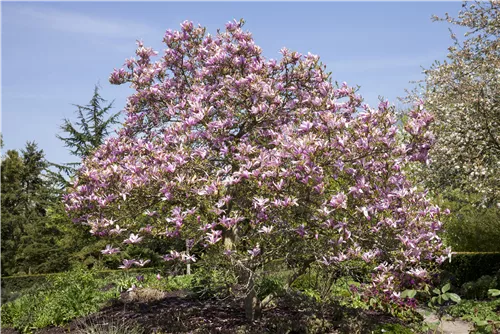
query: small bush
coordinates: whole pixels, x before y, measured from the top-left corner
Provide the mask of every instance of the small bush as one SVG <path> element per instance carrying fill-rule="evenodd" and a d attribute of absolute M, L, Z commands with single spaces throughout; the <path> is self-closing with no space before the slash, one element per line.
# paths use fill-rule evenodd
<path fill-rule="evenodd" d="M 200 298 L 223 298 L 229 296 L 233 291 L 237 282 L 237 273 L 228 264 L 221 260 L 222 255 L 213 249 L 202 255 L 195 269 L 192 281 L 192 291 Z"/>
<path fill-rule="evenodd" d="M 462 285 L 461 289 L 461 293 L 464 298 L 469 299 L 477 299 L 479 300 L 488 298 L 488 289 L 494 289 L 500 286 L 499 278 L 493 276 L 485 275 L 480 278 L 474 282 L 468 282 Z"/>
<path fill-rule="evenodd" d="M 262 300 L 268 296 L 272 294 L 276 295 L 280 295 L 283 293 L 285 286 L 285 279 L 279 275 L 267 275 L 259 279 L 256 285 L 257 294 L 259 299 Z"/>
<path fill-rule="evenodd" d="M 488 301 L 482 301 L 464 300 L 460 303 L 452 306 L 446 311 L 452 316 L 462 318 L 463 320 L 470 321 L 474 324 L 476 330 L 475 333 L 497 333 L 492 327 L 500 328 L 500 298 Z"/>
<path fill-rule="evenodd" d="M 18 276 L 2 277 L 1 282 L 1 300 L 2 304 L 16 299 L 29 290 L 33 288 L 39 288 L 47 283 L 47 275 L 29 275 L 25 276 Z"/>
<path fill-rule="evenodd" d="M 449 279 L 453 286 L 459 287 L 468 282 L 476 281 L 484 275 L 496 276 L 498 271 L 500 271 L 500 253 L 482 254 L 478 253 L 474 254 L 457 254 L 452 256 L 451 262 L 446 261 L 443 265 L 444 275 L 447 279 Z"/>

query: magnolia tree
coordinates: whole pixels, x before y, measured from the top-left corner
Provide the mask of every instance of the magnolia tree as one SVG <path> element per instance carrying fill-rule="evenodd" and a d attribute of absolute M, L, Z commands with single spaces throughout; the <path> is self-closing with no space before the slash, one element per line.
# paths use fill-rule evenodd
<path fill-rule="evenodd" d="M 441 63 L 437 63 L 425 72 L 426 76 L 424 96 L 426 101 L 426 108 L 435 114 L 437 141 L 431 155 L 433 162 L 429 175 L 436 188 L 441 189 L 445 186 L 457 187 L 467 193 L 477 193 L 481 195 L 483 204 L 489 203 L 500 206 L 500 110 L 500 3 L 496 1 L 483 1 L 485 2 L 465 3 L 457 18 L 447 15 L 442 19 L 435 17 L 434 20 L 443 20 L 466 30 L 464 42 L 459 41 L 452 33 L 454 43 L 449 49 L 448 59 Z"/>
<path fill-rule="evenodd" d="M 240 283 L 245 283 L 247 317 L 252 318 L 256 307 L 255 278 L 263 264 L 279 259 L 295 269 L 317 264 L 324 270 L 330 270 L 349 260 L 358 259 L 366 262 L 373 270 L 372 284 L 367 289 L 397 299 L 404 283 L 418 284 L 427 278 L 423 263 L 442 263 L 449 254 L 436 234 L 441 228 L 439 208 L 430 204 L 425 192 L 415 189 L 406 177 L 405 168 L 410 163 L 425 162 L 433 137 L 427 130 L 433 118 L 419 105 L 411 112 L 403 134 L 399 132 L 393 112 L 386 101 L 374 109 L 364 105 L 355 90 L 345 85 L 333 86 L 317 55 L 302 55 L 282 48 L 280 60 L 266 59 L 250 34 L 242 30 L 242 22 L 227 23 L 225 31 L 212 36 L 190 22 L 182 22 L 180 31 L 167 31 L 164 38 L 166 49 L 156 62 L 151 59 L 159 54 L 139 42 L 135 58 L 126 60 L 125 67 L 113 72 L 109 80 L 114 84 L 129 83 L 135 92 L 128 100 L 126 121 L 115 138 L 111 138 L 86 160 L 65 199 L 66 207 L 76 220 L 90 225 L 94 234 L 110 238 L 110 245 L 102 252 L 115 253 L 128 244 L 137 244 L 150 235 L 187 239 L 188 250 L 197 245 L 203 248 L 213 248 L 238 272 Z M 173 249 L 163 258 L 167 261 L 196 261 L 197 257 L 181 249 Z M 149 259 L 123 259 L 122 267 L 143 266 Z"/>

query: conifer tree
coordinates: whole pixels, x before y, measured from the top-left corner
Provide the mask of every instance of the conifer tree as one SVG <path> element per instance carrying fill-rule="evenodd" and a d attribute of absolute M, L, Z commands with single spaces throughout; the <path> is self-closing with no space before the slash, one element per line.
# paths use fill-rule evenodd
<path fill-rule="evenodd" d="M 64 142 L 65 147 L 69 148 L 71 154 L 81 160 L 90 154 L 98 147 L 103 144 L 106 137 L 110 134 L 111 125 L 118 123 L 119 113 L 111 114 L 108 118 L 107 115 L 113 107 L 113 102 L 109 103 L 99 94 L 99 85 L 94 86 L 94 92 L 92 97 L 88 104 L 84 105 L 75 104 L 77 117 L 77 121 L 73 122 L 69 119 L 64 119 L 60 129 L 65 133 L 62 135 L 56 135 L 57 138 Z M 59 164 L 52 163 L 52 165 L 58 168 L 60 172 L 70 177 L 74 175 L 78 166 L 80 165 L 80 161 L 76 162 Z M 64 177 L 60 174 L 56 176 L 60 183 L 65 186 L 67 185 Z"/>

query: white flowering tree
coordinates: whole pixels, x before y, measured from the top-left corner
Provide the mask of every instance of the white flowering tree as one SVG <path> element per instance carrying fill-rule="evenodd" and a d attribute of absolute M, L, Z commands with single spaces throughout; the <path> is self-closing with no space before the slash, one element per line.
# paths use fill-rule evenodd
<path fill-rule="evenodd" d="M 497 205 L 500 197 L 500 1 L 483 1 L 463 4 L 457 18 L 447 15 L 443 18 L 434 17 L 435 20 L 445 21 L 467 29 L 463 43 L 452 33 L 453 44 L 445 61 L 436 63 L 425 72 L 426 76 L 424 97 L 426 108 L 434 114 L 436 119 L 434 126 L 437 140 L 430 154 L 432 162 L 430 176 L 435 189 L 441 190 L 445 187 L 459 189 L 465 194 L 478 194 L 481 204 Z"/>

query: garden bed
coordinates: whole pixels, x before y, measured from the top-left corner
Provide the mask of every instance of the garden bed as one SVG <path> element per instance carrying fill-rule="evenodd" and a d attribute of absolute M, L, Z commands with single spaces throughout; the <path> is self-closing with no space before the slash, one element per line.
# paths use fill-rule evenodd
<path fill-rule="evenodd" d="M 75 319 L 63 327 L 49 327 L 38 330 L 36 334 L 63 333 L 103 333 L 102 328 L 108 333 L 205 333 L 337 333 L 349 333 L 354 332 L 369 333 L 384 324 L 404 328 L 398 319 L 376 312 L 334 307 L 329 308 L 318 317 L 319 311 L 298 296 L 278 300 L 274 306 L 264 311 L 261 320 L 250 322 L 246 320 L 244 310 L 240 303 L 234 299 L 218 300 L 200 300 L 191 296 L 184 291 L 172 291 L 165 294 L 162 299 L 147 303 L 139 301 L 127 301 L 122 297 L 100 311 L 83 318 Z M 11 329 L 3 329 L 2 333 L 13 334 L 18 332 Z"/>

